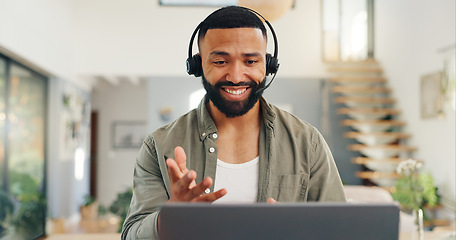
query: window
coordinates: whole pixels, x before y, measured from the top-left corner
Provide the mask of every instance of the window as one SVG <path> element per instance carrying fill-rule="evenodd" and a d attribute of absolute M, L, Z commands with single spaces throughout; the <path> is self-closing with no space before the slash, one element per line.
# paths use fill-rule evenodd
<path fill-rule="evenodd" d="M 373 0 L 322 0 L 322 30 L 323 60 L 330 62 L 336 61 L 361 61 L 374 57 L 374 47 Z"/>
<path fill-rule="evenodd" d="M 45 146 L 46 100 L 47 79 L 46 78 L 7 58 L 0 55 L 0 184 L 0 201 L 3 205 L 0 209 L 0 239 L 34 239 L 44 235 L 46 206 L 45 189 Z"/>

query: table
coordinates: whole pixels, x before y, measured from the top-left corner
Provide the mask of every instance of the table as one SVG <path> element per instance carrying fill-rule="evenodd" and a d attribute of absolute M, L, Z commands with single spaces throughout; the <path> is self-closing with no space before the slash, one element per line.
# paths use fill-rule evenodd
<path fill-rule="evenodd" d="M 119 233 L 93 233 L 87 234 L 81 233 L 79 234 L 54 234 L 46 237 L 42 240 L 120 240 L 121 234 Z"/>
<path fill-rule="evenodd" d="M 452 236 L 452 232 L 442 231 L 435 232 L 425 231 L 424 234 L 424 240 L 456 240 L 456 237 L 453 231 L 453 235 Z M 400 233 L 399 238 L 399 240 L 412 240 L 412 234 L 410 233 Z"/>

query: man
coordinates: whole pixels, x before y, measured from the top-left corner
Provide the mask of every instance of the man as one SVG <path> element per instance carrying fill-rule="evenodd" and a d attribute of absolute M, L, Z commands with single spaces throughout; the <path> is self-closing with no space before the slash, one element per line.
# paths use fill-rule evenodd
<path fill-rule="evenodd" d="M 345 196 L 337 169 L 329 149 L 321 135 L 315 128 L 290 114 L 269 104 L 261 97 L 266 80 L 266 56 L 267 36 L 265 26 L 256 14 L 245 8 L 232 6 L 219 9 L 207 17 L 199 26 L 198 44 L 203 84 L 207 93 L 197 109 L 191 111 L 174 122 L 159 129 L 146 138 L 137 158 L 134 174 L 133 195 L 128 215 L 123 227 L 122 239 L 158 239 L 159 207 L 167 202 L 270 202 L 345 201 Z"/>

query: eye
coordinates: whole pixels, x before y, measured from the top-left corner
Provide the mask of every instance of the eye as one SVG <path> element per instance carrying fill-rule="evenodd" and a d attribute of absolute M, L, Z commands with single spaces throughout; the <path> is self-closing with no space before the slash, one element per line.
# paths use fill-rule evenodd
<path fill-rule="evenodd" d="M 255 60 L 248 60 L 245 62 L 249 65 L 253 65 L 259 61 Z"/>
<path fill-rule="evenodd" d="M 226 61 L 214 61 L 213 63 L 216 65 L 221 65 L 226 64 Z"/>

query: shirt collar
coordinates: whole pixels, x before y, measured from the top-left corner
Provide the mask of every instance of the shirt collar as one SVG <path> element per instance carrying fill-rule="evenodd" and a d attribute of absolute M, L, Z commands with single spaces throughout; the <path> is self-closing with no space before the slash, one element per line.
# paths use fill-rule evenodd
<path fill-rule="evenodd" d="M 271 104 L 267 103 L 267 101 L 262 97 L 261 96 L 260 103 L 260 107 L 262 108 L 262 112 L 264 120 L 265 125 L 273 129 L 274 122 L 276 118 L 276 115 L 273 109 Z"/>
<path fill-rule="evenodd" d="M 207 98 L 206 94 L 201 101 L 197 109 L 197 117 L 199 136 L 201 141 L 202 141 L 209 136 L 207 135 L 217 132 L 217 129 L 215 124 L 206 107 Z"/>
<path fill-rule="evenodd" d="M 215 124 L 206 107 L 206 103 L 208 100 L 206 95 L 205 95 L 197 108 L 197 115 L 198 129 L 200 140 L 203 141 L 209 135 L 218 132 Z M 266 101 L 262 96 L 260 100 L 260 107 L 261 107 L 265 125 L 273 129 L 274 122 L 276 118 L 276 115 L 273 110 L 272 106 L 268 103 Z"/>

